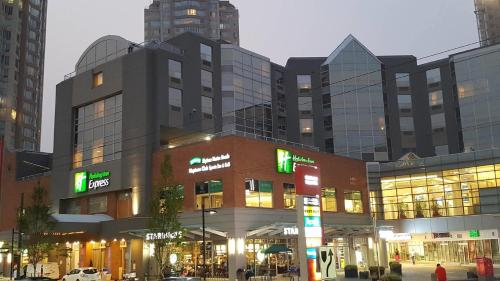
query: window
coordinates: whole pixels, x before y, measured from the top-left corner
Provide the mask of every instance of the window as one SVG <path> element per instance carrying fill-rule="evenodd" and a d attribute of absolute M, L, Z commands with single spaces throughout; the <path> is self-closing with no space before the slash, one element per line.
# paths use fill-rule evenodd
<path fill-rule="evenodd" d="M 400 131 L 405 132 L 413 132 L 414 130 L 414 122 L 413 117 L 400 117 Z"/>
<path fill-rule="evenodd" d="M 187 9 L 186 12 L 187 15 L 192 16 L 196 16 L 197 14 L 197 10 L 195 9 Z"/>
<path fill-rule="evenodd" d="M 176 83 L 181 83 L 182 81 L 182 65 L 180 62 L 173 60 L 169 60 L 169 73 L 170 81 Z"/>
<path fill-rule="evenodd" d="M 312 86 L 311 85 L 311 75 L 298 75 L 297 78 L 297 84 L 299 93 L 310 93 L 311 91 Z"/>
<path fill-rule="evenodd" d="M 211 119 L 213 118 L 213 99 L 209 97 L 203 96 L 202 97 L 202 113 L 204 118 Z"/>
<path fill-rule="evenodd" d="M 313 119 L 300 119 L 300 130 L 301 134 L 311 134 L 314 132 L 313 123 Z"/>
<path fill-rule="evenodd" d="M 103 84 L 103 72 L 97 72 L 99 73 L 94 73 L 93 76 L 93 87 L 97 87 Z"/>
<path fill-rule="evenodd" d="M 362 194 L 360 191 L 345 191 L 344 194 L 344 204 L 346 213 L 363 213 L 363 209 Z"/>
<path fill-rule="evenodd" d="M 201 70 L 201 83 L 203 91 L 208 92 L 212 92 L 212 86 L 213 88 L 212 79 L 212 72 L 207 71 L 205 70 Z"/>
<path fill-rule="evenodd" d="M 296 192 L 295 185 L 293 184 L 287 183 L 283 183 L 284 197 L 284 208 L 287 209 L 294 209 L 296 206 L 296 201 L 295 203 L 296 196 Z"/>
<path fill-rule="evenodd" d="M 207 66 L 211 66 L 212 62 L 212 47 L 208 46 L 204 44 L 200 44 L 200 49 L 202 64 Z"/>
<path fill-rule="evenodd" d="M 398 100 L 398 104 L 399 108 L 402 112 L 411 112 L 412 106 L 412 100 L 411 95 L 399 95 L 397 96 Z"/>
<path fill-rule="evenodd" d="M 32 138 L 34 137 L 34 133 L 33 129 L 28 128 L 24 128 L 23 131 L 23 136 L 25 137 Z"/>
<path fill-rule="evenodd" d="M 428 70 L 426 73 L 428 87 L 438 87 L 440 86 L 441 78 L 440 69 L 439 68 Z"/>
<path fill-rule="evenodd" d="M 25 141 L 24 140 L 23 145 L 24 150 L 33 151 L 35 150 L 35 146 L 33 142 L 31 141 Z"/>
<path fill-rule="evenodd" d="M 443 104 L 443 100 L 442 91 L 440 90 L 436 91 L 434 91 L 429 93 L 429 106 L 433 107 L 435 106 L 439 106 Z"/>
<path fill-rule="evenodd" d="M 246 206 L 249 207 L 272 208 L 273 204 L 272 199 L 272 195 L 273 189 L 271 181 L 263 181 L 252 179 L 245 179 L 245 190 Z"/>
<path fill-rule="evenodd" d="M 201 24 L 201 20 L 198 18 L 181 18 L 179 19 L 175 19 L 174 22 L 175 25 L 186 25 L 197 24 Z"/>
<path fill-rule="evenodd" d="M 331 188 L 325 187 L 327 188 L 322 188 L 322 198 L 321 196 L 322 202 L 322 210 L 326 212 L 337 212 L 337 203 L 336 192 L 335 188 Z"/>
<path fill-rule="evenodd" d="M 72 199 L 67 202 L 66 213 L 69 214 L 81 214 L 81 210 L 80 199 L 78 198 L 76 199 Z"/>
<path fill-rule="evenodd" d="M 73 167 L 75 168 L 112 160 L 121 158 L 122 144 L 122 95 L 121 94 L 75 109 L 74 126 L 74 146 Z"/>
<path fill-rule="evenodd" d="M 312 114 L 312 97 L 298 97 L 298 107 L 301 114 Z"/>
<path fill-rule="evenodd" d="M 408 73 L 396 73 L 396 84 L 398 92 L 403 92 L 408 91 L 411 89 L 410 82 L 410 74 Z"/>
<path fill-rule="evenodd" d="M 431 115 L 431 120 L 432 128 L 433 130 L 446 127 L 445 117 L 444 113 L 438 113 L 440 114 L 435 114 Z"/>
<path fill-rule="evenodd" d="M 106 213 L 107 211 L 107 197 L 108 196 L 104 195 L 102 196 L 90 197 L 88 203 L 88 213 L 91 214 L 102 213 Z"/>
<path fill-rule="evenodd" d="M 169 88 L 169 103 L 171 110 L 176 111 L 181 111 L 182 105 L 182 91 L 178 89 L 174 88 Z"/>
<path fill-rule="evenodd" d="M 202 182 L 197 182 L 195 185 L 196 205 L 196 209 L 201 210 L 202 208 L 202 204 L 204 204 L 205 209 L 209 209 L 220 208 L 223 206 L 223 184 L 221 180 L 212 180 L 208 181 Z"/>

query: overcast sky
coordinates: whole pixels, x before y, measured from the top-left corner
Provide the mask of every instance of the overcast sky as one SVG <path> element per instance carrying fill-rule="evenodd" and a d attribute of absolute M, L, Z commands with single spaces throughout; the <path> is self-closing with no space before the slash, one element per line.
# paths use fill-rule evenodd
<path fill-rule="evenodd" d="M 268 57 L 274 62 L 284 64 L 289 57 L 306 56 L 328 56 L 350 32 L 377 55 L 393 55 L 410 54 L 421 57 L 478 41 L 477 30 L 472 0 L 230 0 L 240 11 L 240 32 L 241 46 Z M 65 74 L 72 72 L 75 64 L 83 51 L 94 41 L 104 35 L 115 34 L 136 42 L 143 42 L 143 9 L 153 0 L 49 0 L 48 12 L 42 133 L 42 151 L 52 152 L 53 139 L 55 98 L 55 86 L 63 80 Z"/>

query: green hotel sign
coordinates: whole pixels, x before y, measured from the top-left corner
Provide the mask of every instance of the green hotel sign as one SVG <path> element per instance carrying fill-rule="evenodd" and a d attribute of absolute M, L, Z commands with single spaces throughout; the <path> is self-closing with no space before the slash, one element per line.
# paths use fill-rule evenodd
<path fill-rule="evenodd" d="M 469 237 L 472 238 L 479 238 L 480 236 L 480 231 L 478 230 L 470 230 L 469 233 Z"/>
<path fill-rule="evenodd" d="M 278 173 L 284 173 L 289 174 L 293 173 L 295 169 L 295 165 L 298 163 L 310 164 L 314 164 L 316 162 L 315 161 L 308 157 L 292 154 L 290 151 L 282 149 L 277 149 L 276 152 L 276 159 L 277 169 Z"/>
<path fill-rule="evenodd" d="M 192 166 L 202 164 L 202 158 L 200 157 L 194 157 L 189 161 L 189 165 Z"/>
<path fill-rule="evenodd" d="M 83 193 L 89 190 L 97 190 L 95 189 L 106 187 L 110 185 L 110 171 L 92 172 L 83 171 L 75 173 L 74 178 L 74 193 Z"/>

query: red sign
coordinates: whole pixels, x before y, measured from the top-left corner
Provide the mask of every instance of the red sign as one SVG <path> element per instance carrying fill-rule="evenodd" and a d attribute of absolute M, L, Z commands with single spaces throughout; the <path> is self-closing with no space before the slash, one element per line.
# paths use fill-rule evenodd
<path fill-rule="evenodd" d="M 295 177 L 296 195 L 303 195 L 314 196 L 321 195 L 321 181 L 320 170 L 319 166 L 315 165 L 314 166 L 310 165 L 305 165 L 297 164 L 295 171 Z"/>

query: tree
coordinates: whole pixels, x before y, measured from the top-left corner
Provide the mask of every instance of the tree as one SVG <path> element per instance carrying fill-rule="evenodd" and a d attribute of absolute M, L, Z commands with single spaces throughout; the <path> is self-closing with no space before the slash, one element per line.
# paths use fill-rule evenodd
<path fill-rule="evenodd" d="M 23 242 L 27 252 L 29 263 L 32 264 L 34 269 L 36 268 L 36 264 L 42 261 L 47 256 L 49 251 L 53 248 L 53 245 L 50 233 L 55 228 L 55 223 L 51 217 L 52 213 L 51 208 L 47 201 L 47 190 L 38 183 L 34 189 L 31 198 L 31 202 L 30 206 L 21 211 L 18 218 L 19 222 L 19 229 L 23 234 Z"/>
<path fill-rule="evenodd" d="M 176 253 L 183 238 L 183 229 L 178 217 L 183 205 L 183 200 L 184 196 L 182 186 L 175 181 L 173 177 L 170 156 L 166 153 L 160 167 L 160 173 L 161 177 L 157 185 L 150 205 L 150 209 L 149 230 L 152 234 L 150 238 L 150 242 L 154 248 L 154 258 L 157 264 L 157 273 L 164 274 L 168 268 L 170 255 Z"/>

